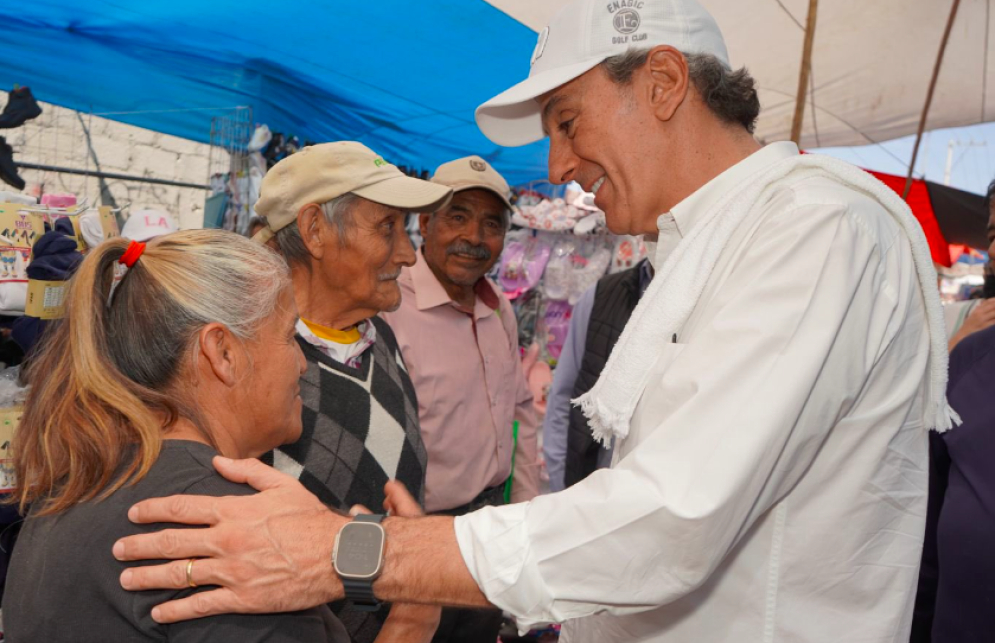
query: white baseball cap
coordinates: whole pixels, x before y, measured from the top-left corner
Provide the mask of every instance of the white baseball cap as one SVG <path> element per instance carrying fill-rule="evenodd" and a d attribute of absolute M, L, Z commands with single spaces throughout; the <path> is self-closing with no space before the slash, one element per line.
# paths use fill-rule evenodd
<path fill-rule="evenodd" d="M 621 54 L 632 48 L 647 48 L 659 45 L 670 45 L 686 54 L 711 54 L 729 68 L 728 55 L 722 34 L 712 16 L 695 0 L 576 0 L 563 8 L 540 34 L 532 56 L 530 73 L 527 79 L 481 105 L 476 111 L 476 122 L 486 137 L 500 145 L 516 147 L 544 139 L 539 105 L 536 98 L 582 75 L 610 57 Z"/>
<path fill-rule="evenodd" d="M 172 215 L 164 210 L 154 209 L 144 209 L 132 213 L 123 226 L 121 236 L 134 241 L 143 242 L 156 237 L 178 231 L 178 226 Z"/>

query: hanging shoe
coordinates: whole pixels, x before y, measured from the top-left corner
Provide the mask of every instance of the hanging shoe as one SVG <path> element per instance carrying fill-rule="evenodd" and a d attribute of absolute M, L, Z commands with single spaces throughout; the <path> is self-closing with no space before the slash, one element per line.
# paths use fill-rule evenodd
<path fill-rule="evenodd" d="M 13 160 L 13 151 L 10 145 L 7 144 L 5 138 L 0 135 L 0 179 L 19 190 L 23 190 L 26 184 L 24 180 L 18 175 L 17 170 Z"/>
<path fill-rule="evenodd" d="M 249 143 L 248 144 L 248 152 L 260 152 L 268 146 L 272 138 L 272 134 L 268 126 L 264 124 L 257 126 Z"/>
<path fill-rule="evenodd" d="M 8 102 L 0 116 L 0 129 L 8 129 L 18 127 L 28 120 L 33 119 L 41 114 L 42 110 L 27 87 L 21 87 L 10 92 Z"/>
<path fill-rule="evenodd" d="M 263 155 L 270 167 L 285 156 L 284 149 L 284 138 L 283 133 L 272 133 L 270 142 L 263 151 Z"/>

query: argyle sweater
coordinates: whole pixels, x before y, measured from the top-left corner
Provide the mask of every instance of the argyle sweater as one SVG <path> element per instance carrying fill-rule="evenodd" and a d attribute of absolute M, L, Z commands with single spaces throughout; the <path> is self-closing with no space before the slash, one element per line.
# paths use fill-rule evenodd
<path fill-rule="evenodd" d="M 357 368 L 338 363 L 298 336 L 298 341 L 307 360 L 307 370 L 300 382 L 303 405 L 301 439 L 294 444 L 281 447 L 263 457 L 263 461 L 296 478 L 328 506 L 345 511 L 355 504 L 362 504 L 374 512 L 382 511 L 385 483 L 390 479 L 400 480 L 419 501 L 423 502 L 427 455 L 420 433 L 416 395 L 394 335 L 389 326 L 379 318 L 372 318 L 377 338 L 372 348 L 364 352 Z M 338 609 L 343 606 L 333 605 L 355 643 L 373 643 L 388 610 L 369 613 Z"/>

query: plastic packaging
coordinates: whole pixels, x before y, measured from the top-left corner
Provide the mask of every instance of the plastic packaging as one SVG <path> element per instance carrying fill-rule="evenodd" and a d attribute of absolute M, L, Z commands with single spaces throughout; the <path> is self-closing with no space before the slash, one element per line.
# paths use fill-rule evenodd
<path fill-rule="evenodd" d="M 500 286 L 507 297 L 512 300 L 535 288 L 543 274 L 549 259 L 551 249 L 549 245 L 537 237 L 527 237 L 523 240 L 514 240 L 507 243 L 503 252 L 499 277 Z"/>
<path fill-rule="evenodd" d="M 569 328 L 572 311 L 572 307 L 568 302 L 560 300 L 550 300 L 545 303 L 543 314 L 539 326 L 540 331 L 538 339 L 548 359 L 558 360 L 561 354 Z"/>
<path fill-rule="evenodd" d="M 28 387 L 22 385 L 20 381 L 20 365 L 0 370 L 0 408 L 7 408 L 17 406 L 23 403 L 27 395 Z"/>

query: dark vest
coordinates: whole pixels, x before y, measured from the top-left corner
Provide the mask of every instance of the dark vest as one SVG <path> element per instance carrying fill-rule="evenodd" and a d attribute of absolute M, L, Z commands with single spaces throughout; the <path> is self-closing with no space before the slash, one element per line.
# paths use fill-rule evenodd
<path fill-rule="evenodd" d="M 573 390 L 572 400 L 589 391 L 597 381 L 612 351 L 640 298 L 640 266 L 604 277 L 597 283 L 586 339 L 584 355 Z M 565 466 L 565 483 L 568 487 L 584 479 L 597 468 L 598 457 L 603 448 L 593 437 L 587 419 L 579 408 L 571 406 L 568 430 L 567 451 Z"/>

